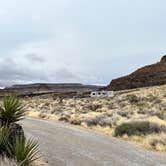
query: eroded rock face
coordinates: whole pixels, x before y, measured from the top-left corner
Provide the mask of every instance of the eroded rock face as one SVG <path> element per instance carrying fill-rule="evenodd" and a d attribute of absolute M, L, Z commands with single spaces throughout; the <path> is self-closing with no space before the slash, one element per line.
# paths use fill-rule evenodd
<path fill-rule="evenodd" d="M 139 69 L 133 73 L 127 76 L 123 77 L 113 80 L 107 88 L 107 90 L 121 90 L 137 88 L 142 87 L 146 87 L 150 86 L 161 85 L 166 84 L 166 55 L 162 57 L 160 62 L 158 62 L 158 63 L 143 67 L 144 68 Z"/>

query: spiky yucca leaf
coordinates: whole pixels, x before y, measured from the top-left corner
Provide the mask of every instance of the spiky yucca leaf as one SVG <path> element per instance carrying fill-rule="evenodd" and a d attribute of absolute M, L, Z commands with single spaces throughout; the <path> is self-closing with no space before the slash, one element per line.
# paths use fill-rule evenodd
<path fill-rule="evenodd" d="M 5 97 L 3 101 L 3 104 L 4 105 L 0 106 L 0 121 L 2 125 L 6 125 L 8 126 L 12 123 L 16 122 L 22 119 L 25 114 L 25 112 L 24 108 L 17 98 L 16 96 L 8 96 L 10 97 Z"/>
<path fill-rule="evenodd" d="M 16 142 L 15 146 L 11 146 L 9 152 L 14 158 L 15 156 L 16 161 L 20 163 L 21 166 L 26 166 L 28 165 L 39 158 L 38 154 L 39 152 L 39 147 L 38 142 L 32 139 L 25 140 L 27 139 L 24 138 L 20 138 L 16 140 Z"/>
<path fill-rule="evenodd" d="M 6 153 L 8 144 L 8 140 L 10 133 L 10 131 L 8 127 L 4 126 L 1 126 L 0 124 L 0 153 L 1 155 L 5 153 Z"/>

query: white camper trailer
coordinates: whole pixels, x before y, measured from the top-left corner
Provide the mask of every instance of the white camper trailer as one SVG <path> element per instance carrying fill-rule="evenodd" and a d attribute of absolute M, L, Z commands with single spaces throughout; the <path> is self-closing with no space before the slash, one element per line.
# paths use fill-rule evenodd
<path fill-rule="evenodd" d="M 95 92 L 91 92 L 90 96 L 93 97 L 113 97 L 114 96 L 114 92 L 112 91 L 93 91 Z"/>

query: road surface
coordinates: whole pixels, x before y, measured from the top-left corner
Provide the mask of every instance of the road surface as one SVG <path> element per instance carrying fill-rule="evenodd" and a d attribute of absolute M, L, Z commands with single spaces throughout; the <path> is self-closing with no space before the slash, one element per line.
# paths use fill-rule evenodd
<path fill-rule="evenodd" d="M 49 121 L 30 118 L 27 118 L 20 122 L 22 124 L 26 134 L 29 137 L 33 137 L 39 141 L 40 145 L 41 152 L 44 158 L 44 159 L 48 161 L 49 166 L 166 166 L 166 154 L 161 154 L 153 152 L 150 152 L 121 140 L 103 135 L 95 132 L 84 129 L 66 124 L 55 122 Z"/>

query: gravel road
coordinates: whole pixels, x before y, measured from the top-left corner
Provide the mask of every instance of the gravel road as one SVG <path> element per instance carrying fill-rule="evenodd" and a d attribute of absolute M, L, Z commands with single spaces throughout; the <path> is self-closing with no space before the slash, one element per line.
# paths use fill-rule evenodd
<path fill-rule="evenodd" d="M 20 122 L 22 124 L 26 134 L 29 137 L 33 137 L 39 141 L 40 145 L 41 152 L 44 158 L 44 159 L 48 161 L 49 166 L 166 166 L 166 153 L 163 154 L 152 152 L 147 151 L 141 148 L 115 138 L 110 137 L 88 130 L 87 130 L 67 124 L 56 122 L 49 121 L 30 118 L 27 118 Z"/>

